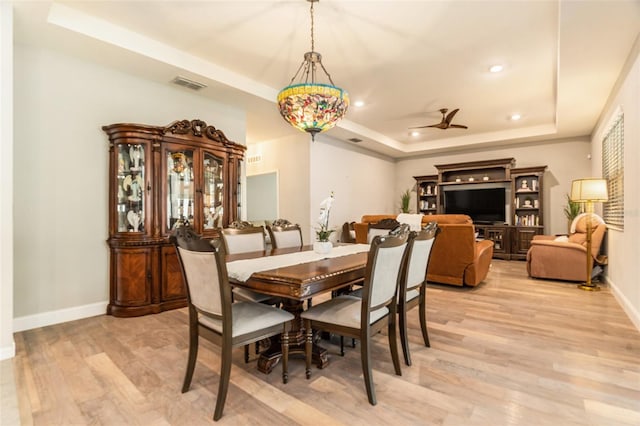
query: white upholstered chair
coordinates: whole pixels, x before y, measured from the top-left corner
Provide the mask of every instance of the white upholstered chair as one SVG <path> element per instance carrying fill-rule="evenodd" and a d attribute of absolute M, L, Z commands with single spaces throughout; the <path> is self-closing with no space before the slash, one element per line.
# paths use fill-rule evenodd
<path fill-rule="evenodd" d="M 401 274 L 401 278 L 398 293 L 398 309 L 400 336 L 404 357 L 406 365 L 411 365 L 407 327 L 407 311 L 419 305 L 419 315 L 422 334 L 425 346 L 430 347 L 426 318 L 426 296 L 427 272 L 431 250 L 439 230 L 437 223 L 432 222 L 419 232 L 411 232 L 407 245 L 407 251 Z"/>
<path fill-rule="evenodd" d="M 394 219 L 384 219 L 379 222 L 374 224 L 370 224 L 368 230 L 367 239 L 367 243 L 370 244 L 376 236 L 381 235 L 387 235 L 391 231 L 397 228 L 401 224 Z"/>
<path fill-rule="evenodd" d="M 265 251 L 265 234 L 264 227 L 260 226 L 253 226 L 247 222 L 234 222 L 227 228 L 222 229 L 221 233 L 225 248 L 226 254 L 239 254 L 253 252 Z M 277 303 L 273 297 L 242 288 L 236 287 L 233 290 L 235 299 L 240 300 L 273 304 Z"/>
<path fill-rule="evenodd" d="M 221 367 L 217 398 L 213 419 L 218 420 L 222 415 L 229 383 L 232 360 L 232 348 L 245 345 L 282 333 L 283 367 L 283 383 L 288 381 L 288 331 L 293 315 L 285 311 L 261 303 L 247 302 L 232 303 L 231 292 L 226 269 L 224 247 L 218 240 L 213 243 L 200 239 L 190 227 L 186 226 L 177 229 L 174 237 L 184 280 L 186 284 L 189 315 L 189 349 L 187 366 L 182 389 L 183 394 L 189 390 L 196 363 L 199 341 L 201 335 L 221 347 Z"/>
<path fill-rule="evenodd" d="M 266 246 L 265 239 L 265 231 L 263 226 L 253 226 L 250 222 L 237 221 L 231 223 L 228 227 L 221 230 L 222 239 L 224 243 L 226 253 L 231 254 L 238 254 L 265 251 Z M 281 299 L 239 287 L 233 287 L 233 300 L 242 301 L 246 301 L 271 305 L 280 305 Z M 245 362 L 249 363 L 249 350 L 248 345 L 245 348 Z M 259 353 L 259 341 L 255 346 L 255 352 Z"/>
<path fill-rule="evenodd" d="M 367 263 L 362 298 L 346 295 L 338 296 L 311 308 L 301 314 L 306 332 L 305 354 L 306 358 L 306 377 L 311 378 L 312 330 L 324 330 L 340 335 L 359 339 L 361 343 L 361 363 L 369 402 L 373 405 L 377 403 L 372 375 L 370 351 L 372 346 L 371 338 L 386 326 L 388 330 L 389 344 L 396 376 L 401 375 L 400 362 L 398 354 L 396 330 L 396 301 L 401 267 L 407 243 L 407 232 L 396 236 L 378 236 L 372 241 Z"/>
<path fill-rule="evenodd" d="M 279 248 L 302 247 L 303 245 L 302 233 L 299 225 L 293 224 L 287 220 L 283 219 L 275 220 L 272 225 L 267 225 L 267 230 L 269 234 L 273 249 Z"/>
<path fill-rule="evenodd" d="M 252 226 L 251 224 L 244 222 L 239 223 L 247 225 L 230 225 L 230 227 L 222 229 L 222 237 L 225 247 L 227 254 L 235 254 L 262 251 L 265 251 L 265 233 L 263 226 Z"/>

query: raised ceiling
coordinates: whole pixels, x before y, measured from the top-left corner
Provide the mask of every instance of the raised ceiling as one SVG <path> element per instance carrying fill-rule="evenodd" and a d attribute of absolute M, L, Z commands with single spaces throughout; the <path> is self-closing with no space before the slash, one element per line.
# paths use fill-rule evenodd
<path fill-rule="evenodd" d="M 590 135 L 640 31 L 640 1 L 629 1 L 374 1 L 322 0 L 315 5 L 315 45 L 335 83 L 349 91 L 352 101 L 361 100 L 366 104 L 358 109 L 352 105 L 345 120 L 327 134 L 340 140 L 362 139 L 360 146 L 395 158 L 452 150 Z M 274 100 L 279 89 L 287 85 L 310 47 L 309 1 L 283 1 L 96 1 L 16 2 L 15 9 L 16 43 L 46 45 L 168 85 L 178 74 L 208 85 L 197 93 L 247 110 L 247 143 L 287 136 L 297 131 L 289 127 L 280 117 Z M 440 122 L 440 108 L 461 108 L 454 120 L 469 129 L 420 129 L 418 136 L 411 136 L 409 128 Z M 495 64 L 505 65 L 502 73 L 489 73 L 489 67 Z M 523 116 L 518 122 L 507 119 L 516 112 Z"/>

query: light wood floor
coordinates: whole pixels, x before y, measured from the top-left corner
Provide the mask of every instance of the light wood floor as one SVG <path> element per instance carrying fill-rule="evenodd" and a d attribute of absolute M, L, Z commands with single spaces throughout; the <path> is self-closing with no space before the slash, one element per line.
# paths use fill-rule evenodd
<path fill-rule="evenodd" d="M 527 279 L 524 262 L 495 260 L 487 282 L 476 288 L 430 286 L 428 293 L 428 317 L 432 348 L 422 346 L 416 309 L 409 314 L 413 367 L 403 366 L 402 377 L 394 375 L 385 335 L 376 336 L 373 352 L 374 380 L 379 404 L 369 406 L 360 368 L 359 349 L 348 349 L 346 357 L 339 357 L 337 345 L 325 344 L 331 354 L 330 365 L 324 370 L 313 369 L 312 380 L 305 380 L 303 359 L 290 360 L 290 383 L 282 385 L 279 364 L 271 376 L 256 372 L 255 363 L 244 364 L 242 348 L 236 351 L 225 412 L 219 424 L 284 425 L 363 425 L 640 425 L 640 335 L 607 289 L 597 293 L 579 291 L 574 284 Z M 13 361 L 22 424 L 192 425 L 213 424 L 211 420 L 218 382 L 219 349 L 208 343 L 202 344 L 191 390 L 183 395 L 180 391 L 187 354 L 187 317 L 185 309 L 132 319 L 102 316 L 16 333 L 17 355 Z"/>

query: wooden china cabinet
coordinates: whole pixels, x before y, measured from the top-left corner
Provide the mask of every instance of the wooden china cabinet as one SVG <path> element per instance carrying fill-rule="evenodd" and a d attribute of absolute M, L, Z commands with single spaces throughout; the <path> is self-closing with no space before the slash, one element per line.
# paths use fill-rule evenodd
<path fill-rule="evenodd" d="M 123 317 L 138 316 L 186 306 L 186 293 L 175 249 L 169 241 L 170 232 L 186 219 L 203 238 L 217 238 L 219 229 L 239 218 L 240 182 L 241 168 L 245 147 L 227 139 L 223 132 L 198 119 L 177 121 L 165 126 L 154 126 L 135 124 L 114 124 L 102 127 L 109 137 L 109 235 L 108 244 L 110 248 L 110 299 L 107 314 Z"/>

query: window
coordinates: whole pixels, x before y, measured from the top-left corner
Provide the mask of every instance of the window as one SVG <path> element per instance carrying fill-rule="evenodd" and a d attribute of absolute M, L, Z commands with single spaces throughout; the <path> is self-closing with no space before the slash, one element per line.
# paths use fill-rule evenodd
<path fill-rule="evenodd" d="M 620 230 L 624 229 L 624 117 L 621 112 L 614 120 L 608 132 L 603 140 L 602 152 L 603 160 L 603 177 L 607 179 L 608 193 L 608 202 L 604 203 L 603 215 L 605 221 L 611 228 Z"/>

